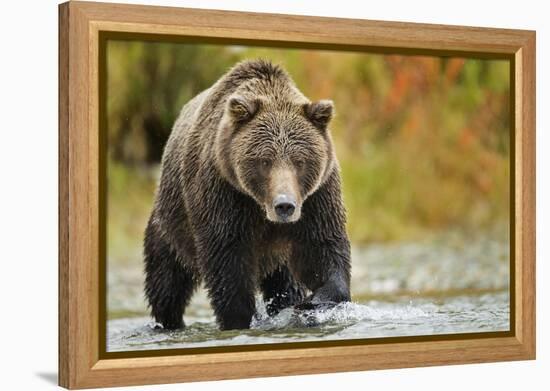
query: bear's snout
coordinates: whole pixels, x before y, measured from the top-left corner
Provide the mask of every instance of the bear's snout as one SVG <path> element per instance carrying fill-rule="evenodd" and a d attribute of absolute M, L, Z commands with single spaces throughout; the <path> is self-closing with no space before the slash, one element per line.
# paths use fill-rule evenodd
<path fill-rule="evenodd" d="M 291 217 L 294 213 L 296 209 L 296 201 L 293 196 L 285 194 L 280 194 L 275 197 L 273 203 L 273 207 L 278 217 L 285 221 Z"/>
<path fill-rule="evenodd" d="M 273 222 L 280 223 L 289 223 L 297 221 L 300 217 L 301 213 L 301 206 L 302 200 L 300 196 L 300 187 L 298 183 L 295 171 L 287 165 L 283 164 L 278 164 L 269 173 L 270 179 L 269 186 L 264 203 L 265 209 L 267 213 L 267 219 Z"/>

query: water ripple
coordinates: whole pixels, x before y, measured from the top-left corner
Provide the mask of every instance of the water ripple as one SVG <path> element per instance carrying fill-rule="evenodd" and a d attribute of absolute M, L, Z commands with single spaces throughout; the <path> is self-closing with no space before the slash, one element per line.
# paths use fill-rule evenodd
<path fill-rule="evenodd" d="M 287 309 L 272 318 L 266 315 L 264 305 L 258 300 L 258 313 L 253 320 L 250 330 L 219 331 L 213 316 L 187 317 L 188 328 L 176 331 L 167 331 L 156 329 L 148 317 L 116 319 L 108 322 L 108 351 L 118 351 L 172 348 L 182 348 L 250 344 L 262 344 L 319 340 L 335 340 L 464 333 L 500 331 L 509 331 L 509 294 L 505 291 L 480 295 L 464 295 L 434 299 L 426 298 L 411 300 L 400 300 L 389 302 L 372 300 L 362 303 L 342 303 L 331 308 L 312 310 L 301 310 Z"/>

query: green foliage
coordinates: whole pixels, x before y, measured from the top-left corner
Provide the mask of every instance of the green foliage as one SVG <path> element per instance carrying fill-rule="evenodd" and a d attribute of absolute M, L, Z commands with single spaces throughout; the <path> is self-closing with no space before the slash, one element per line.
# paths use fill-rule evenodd
<path fill-rule="evenodd" d="M 150 207 L 156 180 L 142 172 L 155 171 L 171 127 L 183 104 L 216 81 L 228 68 L 243 59 L 262 57 L 283 65 L 293 77 L 298 87 L 311 99 L 334 99 L 337 114 L 331 128 L 342 170 L 345 203 L 348 211 L 348 230 L 354 242 L 410 239 L 431 231 L 453 228 L 489 228 L 509 219 L 510 152 L 509 63 L 505 61 L 389 55 L 345 52 L 229 46 L 111 41 L 108 45 L 108 107 L 109 185 L 113 192 L 109 197 L 109 228 L 113 238 L 134 238 L 139 242 Z M 130 216 L 142 216 L 132 223 L 123 223 Z"/>
<path fill-rule="evenodd" d="M 194 96 L 207 88 L 238 59 L 233 53 L 208 45 L 188 45 L 117 41 L 108 41 L 107 78 L 108 134 L 109 154 L 115 159 L 129 164 L 150 163 L 159 162 L 163 147 L 181 107 Z"/>
<path fill-rule="evenodd" d="M 156 167 L 147 168 L 143 166 L 138 168 L 110 159 L 108 167 L 107 180 L 107 249 L 108 257 L 115 259 L 119 262 L 131 262 L 141 258 L 142 248 L 142 241 L 148 217 L 153 205 L 153 197 L 157 182 L 158 171 Z"/>

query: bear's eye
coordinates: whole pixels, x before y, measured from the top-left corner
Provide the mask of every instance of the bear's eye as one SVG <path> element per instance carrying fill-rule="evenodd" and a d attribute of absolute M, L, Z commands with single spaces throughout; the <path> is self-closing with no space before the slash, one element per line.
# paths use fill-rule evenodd
<path fill-rule="evenodd" d="M 260 163 L 263 168 L 269 168 L 271 165 L 271 161 L 268 159 L 261 159 Z"/>
<path fill-rule="evenodd" d="M 305 165 L 305 161 L 303 160 L 296 160 L 295 162 L 295 166 L 299 169 L 303 169 Z"/>

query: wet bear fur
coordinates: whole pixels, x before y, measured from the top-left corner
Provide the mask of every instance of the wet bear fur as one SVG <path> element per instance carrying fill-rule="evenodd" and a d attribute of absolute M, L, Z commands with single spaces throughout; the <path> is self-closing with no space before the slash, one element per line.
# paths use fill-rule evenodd
<path fill-rule="evenodd" d="M 255 293 L 261 292 L 271 316 L 287 306 L 350 301 L 350 246 L 346 231 L 339 170 L 328 127 L 333 111 L 332 101 L 311 102 L 299 91 L 290 77 L 281 67 L 261 59 L 237 64 L 208 89 L 199 94 L 184 106 L 173 128 L 163 154 L 160 180 L 153 209 L 146 229 L 144 243 L 145 275 L 145 291 L 152 317 L 166 329 L 184 328 L 183 313 L 198 285 L 202 282 L 207 290 L 220 329 L 248 329 L 255 312 Z M 289 200 L 283 214 L 274 199 Z"/>

